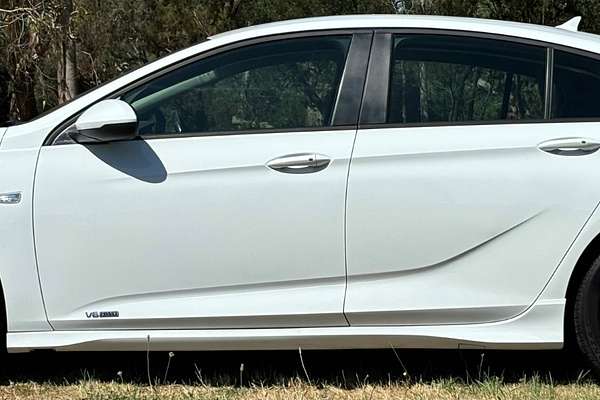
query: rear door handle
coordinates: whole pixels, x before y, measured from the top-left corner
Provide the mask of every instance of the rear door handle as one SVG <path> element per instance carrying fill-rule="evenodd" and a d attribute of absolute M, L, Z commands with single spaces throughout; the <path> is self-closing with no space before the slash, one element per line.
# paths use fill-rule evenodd
<path fill-rule="evenodd" d="M 596 141 L 584 138 L 566 138 L 562 139 L 559 139 L 547 141 L 542 143 L 538 146 L 541 150 L 555 155 L 574 156 L 590 154 L 594 153 L 600 149 L 600 143 Z"/>
<path fill-rule="evenodd" d="M 326 156 L 316 153 L 300 153 L 296 154 L 291 154 L 276 158 L 268 162 L 266 165 L 273 170 L 284 173 L 291 173 L 295 174 L 312 173 L 320 171 L 326 168 L 330 164 L 331 160 Z"/>

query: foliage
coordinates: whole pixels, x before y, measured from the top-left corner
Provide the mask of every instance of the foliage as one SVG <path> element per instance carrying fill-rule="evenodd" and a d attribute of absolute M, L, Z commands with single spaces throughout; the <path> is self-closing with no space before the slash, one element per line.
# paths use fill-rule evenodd
<path fill-rule="evenodd" d="M 583 29 L 600 33 L 600 3 L 595 0 L 530 0 L 526 4 L 521 0 L 263 0 L 139 0 L 132 2 L 117 0 L 0 0 L 0 56 L 4 63 L 0 67 L 0 120 L 26 120 L 57 104 L 68 100 L 77 94 L 154 59 L 202 40 L 215 33 L 265 22 L 311 16 L 362 13 L 408 13 L 474 16 L 556 25 L 575 15 L 584 15 Z"/>

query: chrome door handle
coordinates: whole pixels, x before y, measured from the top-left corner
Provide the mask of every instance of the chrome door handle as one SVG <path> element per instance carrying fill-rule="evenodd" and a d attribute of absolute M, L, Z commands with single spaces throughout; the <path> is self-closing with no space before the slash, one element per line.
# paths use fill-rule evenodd
<path fill-rule="evenodd" d="M 600 143 L 596 141 L 584 138 L 565 138 L 563 139 L 559 139 L 547 141 L 542 143 L 538 146 L 541 150 L 552 154 L 559 155 L 573 156 L 580 155 L 592 154 L 600 149 Z"/>
<path fill-rule="evenodd" d="M 268 167 L 276 171 L 286 173 L 294 173 L 298 174 L 305 173 L 311 173 L 321 171 L 329 165 L 331 161 L 328 157 L 315 153 L 301 153 L 297 154 L 292 154 L 276 158 L 266 163 Z"/>

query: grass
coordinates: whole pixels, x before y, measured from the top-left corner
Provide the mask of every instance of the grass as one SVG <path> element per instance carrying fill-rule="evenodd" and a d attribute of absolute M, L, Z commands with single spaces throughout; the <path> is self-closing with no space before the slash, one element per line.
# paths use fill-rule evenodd
<path fill-rule="evenodd" d="M 248 387 L 240 388 L 225 386 L 212 386 L 173 384 L 152 386 L 127 383 L 103 382 L 92 380 L 60 385 L 53 384 L 21 383 L 0 387 L 0 399 L 47 399 L 136 400 L 233 399 L 263 400 L 337 399 L 341 400 L 396 399 L 426 400 L 431 399 L 466 399 L 480 400 L 487 399 L 538 399 L 542 400 L 557 399 L 600 399 L 600 387 L 594 383 L 574 384 L 554 384 L 534 378 L 517 383 L 506 383 L 493 379 L 468 384 L 451 380 L 443 380 L 421 383 L 370 385 L 348 389 L 344 389 L 337 386 L 319 386 L 311 385 L 299 380 L 293 380 L 285 384 L 270 386 L 252 385 Z"/>
<path fill-rule="evenodd" d="M 151 353 L 149 365 L 144 353 L 37 353 L 5 356 L 0 364 L 0 399 L 12 399 L 169 400 L 190 399 L 311 400 L 432 399 L 600 399 L 600 385 L 579 360 L 561 352 L 406 351 L 332 351 L 328 352 L 302 351 L 302 359 L 297 352 L 163 353 Z"/>

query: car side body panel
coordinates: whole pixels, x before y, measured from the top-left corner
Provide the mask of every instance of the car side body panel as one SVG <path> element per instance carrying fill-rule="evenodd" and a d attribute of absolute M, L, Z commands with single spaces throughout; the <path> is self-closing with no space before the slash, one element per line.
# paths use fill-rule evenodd
<path fill-rule="evenodd" d="M 160 139 L 86 146 L 76 145 L 48 146 L 42 149 L 37 175 L 34 212 L 40 274 L 50 322 L 56 330 L 93 329 L 166 329 L 328 326 L 348 325 L 342 313 L 345 282 L 343 213 L 348 165 L 356 130 Z M 307 174 L 288 174 L 274 171 L 266 165 L 271 159 L 295 152 L 318 152 L 332 158 L 332 163 L 323 171 Z M 119 311 L 118 318 L 92 318 L 94 312 Z"/>
<path fill-rule="evenodd" d="M 570 246 L 600 201 L 600 187 L 589 183 L 600 180 L 600 153 L 581 156 L 559 156 L 540 151 L 538 144 L 564 136 L 589 136 L 591 140 L 600 141 L 600 123 L 545 124 L 366 129 L 359 131 L 354 151 L 348 186 L 347 232 L 348 285 L 345 312 L 351 325 L 381 325 L 491 322 L 511 318 L 528 309 L 540 294 Z"/>
<path fill-rule="evenodd" d="M 133 331 L 126 321 L 119 331 L 104 323 L 93 331 L 82 321 L 80 308 L 57 296 L 50 299 L 59 311 L 50 318 L 63 332 L 54 331 L 48 322 L 39 279 L 58 287 L 50 267 L 38 275 L 36 246 L 48 254 L 52 243 L 35 243 L 34 221 L 40 216 L 48 226 L 41 229 L 46 239 L 64 223 L 50 209 L 34 211 L 33 197 L 37 195 L 36 169 L 44 176 L 58 179 L 65 169 L 79 167 L 66 161 L 53 171 L 39 170 L 38 159 L 48 136 L 62 124 L 95 103 L 150 74 L 227 45 L 277 35 L 336 30 L 416 29 L 455 31 L 513 37 L 600 54 L 600 40 L 598 36 L 526 24 L 448 17 L 351 16 L 317 18 L 268 24 L 229 32 L 168 56 L 118 78 L 29 123 L 0 129 L 0 194 L 20 192 L 22 196 L 19 204 L 0 205 L 0 247 L 0 274 L 7 305 L 9 352 L 39 349 L 75 350 L 145 350 L 150 335 L 153 350 L 334 348 L 407 347 L 456 348 L 465 347 L 531 349 L 562 347 L 565 295 L 570 275 L 583 251 L 600 230 L 600 214 L 594 213 L 600 196 L 594 185 L 597 155 L 581 157 L 579 169 L 557 160 L 551 164 L 559 186 L 556 199 L 543 199 L 525 184 L 536 179 L 529 173 L 510 177 L 509 190 L 523 190 L 518 200 L 501 191 L 502 180 L 477 181 L 474 188 L 495 187 L 483 201 L 504 205 L 498 214 L 479 210 L 469 215 L 464 207 L 451 216 L 437 215 L 450 230 L 438 232 L 435 241 L 443 244 L 431 251 L 419 253 L 406 242 L 390 241 L 387 232 L 410 227 L 423 239 L 425 232 L 417 214 L 405 213 L 403 218 L 382 218 L 385 230 L 377 231 L 366 225 L 365 235 L 352 233 L 373 214 L 364 189 L 351 183 L 367 180 L 359 173 L 351 179 L 350 191 L 361 191 L 360 201 L 350 199 L 348 211 L 363 209 L 364 215 L 349 216 L 348 252 L 349 282 L 380 280 L 379 290 L 350 286 L 345 309 L 360 324 L 381 324 L 380 311 L 395 310 L 390 319 L 396 326 L 281 327 L 265 329 L 220 329 L 237 325 L 220 322 L 202 326 L 179 324 L 180 330 L 166 329 L 167 323 Z M 438 148 L 418 134 L 428 128 L 410 128 L 416 134 L 406 149 L 400 142 L 389 144 L 375 143 L 377 137 L 384 137 L 388 133 L 373 131 L 373 139 L 356 145 L 356 165 L 379 165 L 382 171 L 400 177 L 421 170 L 425 160 L 444 161 L 458 169 L 456 161 L 467 159 L 475 167 L 485 154 L 514 160 L 508 169 L 517 175 L 525 156 L 537 160 L 554 155 L 542 154 L 535 146 L 547 137 L 540 131 L 547 128 L 553 135 L 595 137 L 598 123 L 582 124 L 546 124 L 521 126 L 526 133 L 515 146 L 504 142 L 499 132 L 491 142 L 466 136 L 478 127 L 450 130 L 463 139 L 449 149 Z M 379 207 L 389 207 L 393 201 L 403 201 L 430 214 L 443 205 L 444 196 L 421 202 L 416 194 L 389 187 L 383 191 L 395 191 L 393 197 L 379 197 Z M 548 243 L 534 243 L 526 261 L 503 257 L 502 246 L 508 242 L 522 247 L 522 237 L 536 234 Z M 435 294 L 427 302 L 432 313 L 416 318 L 410 309 L 424 296 L 411 298 L 402 289 L 412 284 Z M 488 274 L 464 261 L 478 258 L 484 250 L 498 256 L 491 261 L 495 274 Z M 468 186 L 455 186 L 450 179 L 440 184 L 454 204 L 467 207 L 457 197 L 470 192 Z M 170 154 L 167 171 L 177 174 L 198 173 L 201 168 L 189 168 Z M 356 246 L 366 237 L 367 230 L 385 251 L 374 255 Z M 47 181 L 41 194 L 44 201 L 66 201 Z M 472 299 L 485 306 L 479 310 L 469 310 L 470 303 L 458 299 L 460 290 L 471 290 Z M 170 305 L 158 296 L 145 303 L 166 313 Z M 106 303 L 128 295 L 116 291 L 93 294 L 95 299 L 105 294 Z M 308 305 L 326 314 L 328 305 L 315 296 Z M 138 255 L 159 270 L 159 260 L 152 252 Z M 534 183 L 550 194 L 554 188 L 550 177 Z M 332 290 L 342 293 L 345 278 L 336 275 Z M 357 306 L 355 299 L 378 299 L 374 307 Z M 568 224 L 557 224 L 558 211 L 574 217 Z M 470 274 L 476 287 L 467 287 L 458 274 Z M 116 184 L 122 177 L 108 174 L 96 177 Z M 90 280 L 116 278 L 94 270 Z M 115 257 L 103 253 L 100 244 L 94 247 L 94 257 Z M 72 287 L 79 300 L 86 300 L 85 289 Z M 407 255 L 401 266 L 392 256 L 399 251 Z M 156 153 L 168 155 L 167 149 L 168 143 L 156 147 Z M 343 251 L 338 242 L 322 254 Z M 350 162 L 350 157 L 338 155 L 340 168 Z M 89 154 L 79 153 L 79 162 L 90 162 Z M 256 297 L 245 297 L 247 312 Z M 490 167 L 490 173 L 509 174 L 497 167 Z M 425 325 L 441 319 L 449 325 Z M 231 295 L 226 301 L 233 304 L 241 298 Z M 152 293 L 152 287 L 142 287 L 139 293 Z M 85 240 L 72 230 L 74 242 Z M 277 316 L 277 307 L 271 303 L 271 316 Z M 103 217 L 99 214 L 87 221 L 91 224 Z M 331 223 L 346 222 L 340 214 Z M 74 178 L 66 183 L 86 185 Z M 369 270 L 375 261 L 382 269 Z M 61 266 L 58 255 L 51 266 Z M 576 180 L 574 188 L 568 185 L 570 177 Z M 281 298 L 294 295 L 284 289 Z M 502 131 L 486 125 L 487 132 Z M 125 194 L 126 201 L 133 201 L 133 195 Z M 457 226 L 474 228 L 469 233 Z M 458 285 L 453 289 L 443 286 L 449 283 Z M 434 165 L 438 172 L 443 175 L 444 169 Z M 125 235 L 120 240 L 137 240 Z M 150 314 L 136 316 L 150 320 Z M 572 199 L 574 208 L 565 207 Z M 350 137 L 354 131 L 340 133 Z M 187 238 L 191 255 L 192 242 Z M 136 309 L 135 298 L 130 309 Z M 518 207 L 508 207 L 518 201 Z"/>

